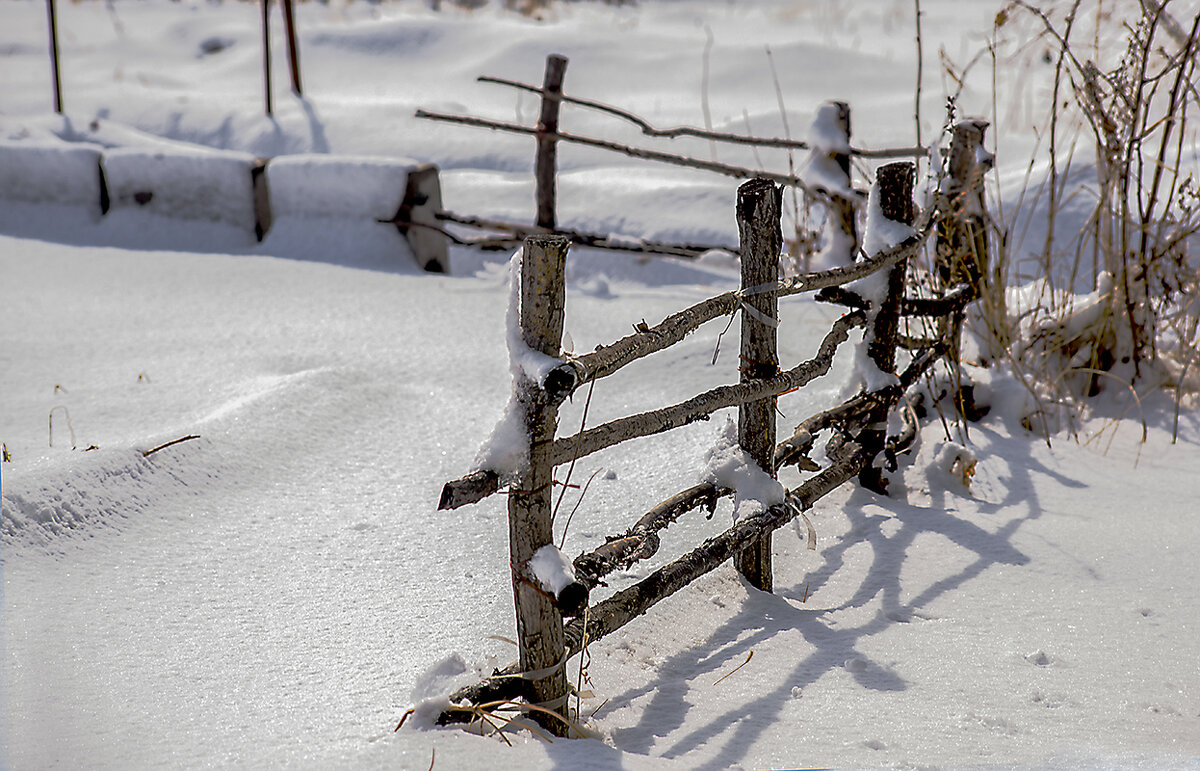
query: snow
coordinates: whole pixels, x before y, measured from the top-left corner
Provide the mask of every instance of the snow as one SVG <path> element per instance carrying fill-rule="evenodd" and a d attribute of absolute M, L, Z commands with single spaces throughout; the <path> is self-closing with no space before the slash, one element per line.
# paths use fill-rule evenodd
<path fill-rule="evenodd" d="M 542 385 L 551 370 L 563 361 L 533 349 L 525 343 L 520 324 L 522 250 L 517 250 L 508 261 L 508 304 L 505 316 L 505 340 L 509 356 L 509 368 L 512 378 L 508 403 L 488 438 L 477 453 L 473 469 L 494 471 L 506 482 L 514 481 L 529 467 L 529 441 L 526 433 L 528 419 L 518 391 L 519 385 L 523 380 Z"/>
<path fill-rule="evenodd" d="M 875 317 L 888 294 L 888 271 L 877 272 L 848 284 L 847 288 L 871 303 L 861 340 L 855 347 L 854 369 L 848 383 L 848 394 L 859 390 L 876 391 L 899 382 L 895 374 L 883 371 L 869 355 L 869 347 L 874 338 L 873 330 Z M 906 223 L 890 220 L 884 215 L 879 200 L 878 186 L 872 186 L 868 199 L 866 224 L 862 239 L 862 252 L 868 259 L 879 255 L 902 242 L 914 234 L 914 229 Z"/>
<path fill-rule="evenodd" d="M 529 562 L 529 570 L 544 590 L 555 596 L 563 589 L 576 581 L 573 564 L 570 559 L 551 543 L 539 548 Z"/>
<path fill-rule="evenodd" d="M 43 2 L 8 0 L 0 14 L 0 438 L 11 461 L 0 464 L 4 628 L 0 766 L 11 768 L 299 767 L 304 768 L 692 769 L 830 767 L 1194 768 L 1200 753 L 1200 618 L 1196 610 L 1200 419 L 1185 400 L 1175 432 L 1173 393 L 1108 394 L 1066 434 L 1027 432 L 1030 392 L 1001 370 L 971 370 L 993 410 L 982 424 L 925 423 L 914 453 L 901 457 L 890 499 L 845 485 L 809 511 L 819 549 L 788 528 L 775 533 L 775 593 L 754 592 L 727 564 L 588 649 L 582 713 L 599 738 L 548 744 L 522 730 L 501 739 L 428 725 L 448 692 L 515 660 L 511 584 L 504 496 L 447 513 L 435 511 L 442 483 L 464 474 L 511 395 L 508 256 L 454 248 L 452 276 L 420 274 L 389 218 L 412 162 L 438 163 L 447 208 L 487 216 L 532 220 L 532 140 L 415 120 L 417 106 L 534 122 L 536 99 L 474 80 L 483 73 L 538 83 L 546 53 L 571 56 L 567 92 L 629 107 L 659 125 L 702 124 L 702 89 L 716 128 L 782 136 L 784 121 L 762 47 L 770 45 L 790 126 L 831 98 L 853 105 L 856 147 L 911 145 L 915 45 L 908 1 L 554 3 L 533 19 L 490 5 L 472 11 L 413 2 L 298 4 L 306 98 L 286 93 L 283 38 L 275 37 L 276 114 L 262 115 L 258 6 L 246 2 L 59 3 L 66 116 L 51 115 Z M 564 146 L 560 153 L 560 221 L 571 227 L 644 239 L 736 244 L 735 180 Z M 568 262 L 567 328 L 582 352 L 738 284 L 736 266 L 721 252 L 694 263 L 574 249 Z M 595 547 L 656 503 L 693 483 L 715 438 L 703 421 L 579 460 L 572 482 L 596 476 L 565 534 L 565 556 Z M 737 378 L 729 334 L 710 367 L 724 320 L 596 385 L 587 425 L 672 403 Z M 1004 206 L 1012 214 L 1038 143 L 1028 106 L 1053 72 L 1001 65 L 992 136 Z M 922 0 L 924 47 L 962 65 L 992 36 L 998 1 Z M 781 361 L 809 359 L 837 312 L 801 296 L 779 302 Z M 655 559 L 609 577 L 599 600 L 728 527 L 728 503 L 711 521 L 692 513 L 671 526 Z M 264 157 L 280 217 L 260 244 L 232 208 L 248 159 Z M 779 400 L 782 428 L 834 403 L 853 372 L 852 352 L 839 353 L 829 376 Z M 127 157 L 126 179 L 154 182 L 155 197 L 99 215 L 97 158 Z M 641 144 L 649 141 L 613 118 L 564 107 L 564 128 Z M 991 111 L 991 72 L 981 63 L 957 97 L 963 112 Z M 945 97 L 927 57 L 922 131 L 933 136 Z M 1047 226 L 1034 205 L 1019 212 L 1027 251 L 1040 246 Z M 583 399 L 563 406 L 560 435 L 582 423 Z M 757 164 L 750 149 L 717 147 L 720 161 Z M 707 141 L 676 140 L 669 149 L 709 158 Z M 954 456 L 976 460 L 968 485 L 954 481 Z M 165 206 L 192 178 L 209 192 Z M 759 151 L 764 166 L 788 169 L 786 152 Z M 420 704 L 423 717 L 392 731 L 405 711 Z M 145 451 L 190 434 L 200 437 L 146 456 Z M 178 174 L 150 162 L 179 158 Z M 751 485 L 744 500 L 770 499 Z"/>
<path fill-rule="evenodd" d="M 733 514 L 735 522 L 762 513 L 772 506 L 783 503 L 785 499 L 785 490 L 779 482 L 769 474 L 744 450 L 738 444 L 736 423 L 728 419 L 716 443 L 704 456 L 705 465 L 700 477 L 701 483 L 709 483 L 734 490 L 734 509 Z"/>

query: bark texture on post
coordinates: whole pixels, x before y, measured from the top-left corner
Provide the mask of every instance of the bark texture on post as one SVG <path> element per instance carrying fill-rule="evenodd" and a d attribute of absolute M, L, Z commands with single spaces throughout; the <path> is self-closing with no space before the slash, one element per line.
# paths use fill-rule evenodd
<path fill-rule="evenodd" d="M 984 177 L 991 165 L 991 156 L 981 150 L 988 122 L 977 119 L 967 119 L 954 124 L 948 163 L 948 176 L 943 190 L 948 213 L 937 222 L 936 265 L 939 276 L 946 286 L 970 282 L 982 295 L 983 281 L 987 274 L 987 234 L 985 226 Z"/>
<path fill-rule="evenodd" d="M 856 218 L 858 200 L 831 192 L 829 201 L 830 211 L 829 221 L 831 238 L 836 245 L 836 260 L 839 264 L 848 265 L 855 263 L 859 242 Z M 844 132 L 846 152 L 835 153 L 830 156 L 839 171 L 847 190 L 853 189 L 852 185 L 849 149 L 851 133 L 851 114 L 849 104 L 840 101 L 831 103 L 837 108 L 837 125 Z"/>
<path fill-rule="evenodd" d="M 518 398 L 526 416 L 529 441 L 529 468 L 523 473 L 509 498 L 510 553 L 521 670 L 527 672 L 547 671 L 543 676 L 529 681 L 529 694 L 533 702 L 565 716 L 566 712 L 567 681 L 565 674 L 563 620 L 551 597 L 537 585 L 537 579 L 530 574 L 529 563 L 538 549 L 552 543 L 552 465 L 549 454 L 557 423 L 557 406 L 543 399 L 539 386 L 521 375 L 517 384 Z M 521 265 L 520 326 L 523 339 L 530 348 L 551 356 L 560 355 L 565 299 L 564 267 L 570 240 L 555 236 L 532 236 L 526 239 Z M 557 735 L 565 735 L 565 723 L 537 712 L 533 717 Z"/>
<path fill-rule="evenodd" d="M 773 287 L 778 281 L 778 264 L 782 247 L 781 216 L 782 188 L 767 179 L 754 179 L 739 187 L 736 207 L 740 238 L 742 288 L 744 292 L 741 331 L 740 382 L 762 381 L 779 373 L 779 365 L 776 342 L 777 322 L 777 292 Z M 775 421 L 776 397 L 740 404 L 738 430 L 739 445 L 769 474 L 774 475 Z M 771 534 L 768 532 L 734 557 L 735 567 L 752 585 L 763 591 L 772 591 Z"/>
<path fill-rule="evenodd" d="M 907 260 L 903 260 L 887 270 L 887 294 L 875 316 L 867 351 L 869 356 L 880 371 L 894 374 L 896 370 L 896 351 L 899 340 L 899 323 L 902 309 Z M 912 193 L 915 180 L 915 165 L 910 162 L 897 162 L 880 167 L 877 172 L 877 185 L 880 207 L 886 219 L 912 225 L 916 218 Z M 887 495 L 887 483 L 878 464 L 878 455 L 884 451 L 887 431 L 888 406 L 883 406 L 871 412 L 867 425 L 859 435 L 859 443 L 877 460 L 862 469 L 858 479 L 863 486 L 883 495 Z"/>
<path fill-rule="evenodd" d="M 558 122 L 563 80 L 568 61 L 566 57 L 553 54 L 547 57 L 543 88 L 541 111 L 537 129 L 537 152 L 535 172 L 536 178 L 537 214 L 536 225 L 552 230 L 556 228 L 556 161 Z"/>

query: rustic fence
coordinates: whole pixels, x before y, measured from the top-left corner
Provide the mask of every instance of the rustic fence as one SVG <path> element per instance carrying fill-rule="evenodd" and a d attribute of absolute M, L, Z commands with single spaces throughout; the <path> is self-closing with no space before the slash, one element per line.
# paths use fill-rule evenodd
<path fill-rule="evenodd" d="M 512 248 L 528 235 L 554 233 L 568 236 L 573 243 L 586 246 L 693 258 L 715 248 L 737 253 L 739 247 L 726 244 L 669 243 L 613 237 L 602 233 L 589 233 L 562 227 L 557 218 L 557 147 L 562 142 L 618 153 L 634 158 L 702 170 L 737 179 L 761 178 L 802 189 L 808 196 L 826 203 L 845 262 L 852 262 L 855 243 L 855 212 L 862 204 L 850 181 L 850 158 L 883 159 L 924 156 L 928 149 L 921 147 L 866 149 L 850 145 L 850 108 L 845 102 L 830 102 L 821 108 L 828 114 L 828 133 L 811 141 L 774 137 L 758 137 L 686 126 L 660 128 L 628 110 L 594 100 L 567 95 L 562 89 L 569 59 L 556 53 L 547 57 L 542 86 L 497 77 L 481 76 L 477 80 L 539 95 L 541 102 L 536 127 L 470 115 L 452 114 L 421 109 L 415 113 L 418 118 L 536 137 L 536 151 L 534 168 L 536 215 L 533 224 L 490 219 L 443 210 L 436 212 L 443 234 L 455 243 L 495 248 Z M 813 152 L 808 178 L 794 173 L 779 173 L 735 165 L 568 132 L 560 126 L 560 106 L 564 104 L 607 115 L 636 126 L 646 137 L 664 139 L 687 137 L 737 145 Z M 443 226 L 455 225 L 504 234 L 463 238 Z M 395 222 L 399 227 L 410 225 L 400 214 Z"/>
<path fill-rule="evenodd" d="M 739 187 L 736 206 L 742 268 L 742 288 L 707 299 L 584 356 L 563 356 L 560 345 L 564 307 L 564 267 L 570 239 L 554 235 L 534 235 L 525 239 L 520 262 L 519 319 L 521 337 L 528 347 L 559 361 L 535 381 L 529 373 L 516 375 L 517 413 L 525 418 L 528 464 L 508 486 L 510 553 L 520 661 L 481 682 L 455 692 L 439 722 L 469 721 L 479 717 L 481 707 L 520 700 L 543 726 L 563 736 L 569 732 L 565 662 L 589 644 L 606 636 L 729 558 L 752 585 L 770 592 L 772 585 L 770 534 L 810 509 L 821 498 L 854 477 L 871 490 L 887 492 L 881 466 L 895 467 L 895 456 L 913 443 L 917 429 L 913 410 L 904 411 L 904 428 L 897 436 L 887 436 L 888 416 L 909 390 L 944 355 L 955 361 L 960 316 L 981 291 L 973 270 L 952 269 L 958 285 L 941 284 L 935 296 L 916 296 L 905 280 L 909 262 L 933 231 L 939 234 L 938 264 L 985 267 L 985 255 L 953 253 L 949 244 L 975 241 L 954 236 L 975 226 L 977 209 L 963 204 L 966 179 L 948 185 L 918 217 L 913 202 L 914 164 L 902 162 L 879 167 L 867 233 L 909 233 L 897 243 L 869 240 L 872 253 L 845 267 L 779 279 L 781 188 L 771 179 L 755 178 Z M 772 475 L 790 463 L 815 474 L 776 501 L 605 600 L 589 605 L 589 593 L 608 574 L 656 554 L 661 532 L 686 513 L 735 492 L 714 482 L 693 486 L 654 507 L 626 531 L 572 560 L 566 580 L 550 581 L 533 564 L 552 543 L 553 469 L 624 441 L 673 429 L 728 407 L 739 407 L 738 444 L 765 473 Z M 677 404 L 612 421 L 566 437 L 554 437 L 558 406 L 580 386 L 612 374 L 625 365 L 677 343 L 703 323 L 742 310 L 740 382 L 715 388 Z M 856 397 L 802 421 L 784 442 L 775 441 L 775 399 L 829 372 L 835 352 L 856 326 L 865 328 L 863 343 L 872 365 L 882 374 Z M 852 308 L 832 325 L 813 358 L 781 371 L 776 354 L 777 298 L 806 292 Z M 486 467 L 445 485 L 438 508 L 447 509 L 475 502 L 501 490 L 501 473 Z M 821 431 L 833 431 L 825 450 L 832 463 L 823 469 L 807 456 Z M 904 318 L 930 318 L 924 338 L 903 330 Z M 981 131 L 955 133 L 955 142 L 981 142 Z M 871 285 L 846 286 L 869 276 Z M 979 168 L 963 168 L 963 174 L 978 176 Z M 978 163 L 986 163 L 986 154 L 972 152 Z M 902 370 L 897 353 L 909 352 Z"/>

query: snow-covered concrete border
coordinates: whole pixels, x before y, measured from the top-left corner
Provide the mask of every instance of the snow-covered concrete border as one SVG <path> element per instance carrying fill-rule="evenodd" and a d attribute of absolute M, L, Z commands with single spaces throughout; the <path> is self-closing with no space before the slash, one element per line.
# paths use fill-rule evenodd
<path fill-rule="evenodd" d="M 273 235 L 272 245 L 304 243 L 316 249 L 344 249 L 351 230 L 366 238 L 379 252 L 411 253 L 423 269 L 447 272 L 446 244 L 429 244 L 431 238 L 442 239 L 435 229 L 416 228 L 396 230 L 387 224 L 404 209 L 417 220 L 434 224 L 432 212 L 414 210 L 441 207 L 437 168 L 413 160 L 354 156 L 298 155 L 265 160 L 249 154 L 201 147 L 124 147 L 109 149 L 82 143 L 30 141 L 0 141 L 0 199 L 22 204 L 83 207 L 108 235 L 119 232 L 120 240 L 157 248 L 248 247 Z"/>

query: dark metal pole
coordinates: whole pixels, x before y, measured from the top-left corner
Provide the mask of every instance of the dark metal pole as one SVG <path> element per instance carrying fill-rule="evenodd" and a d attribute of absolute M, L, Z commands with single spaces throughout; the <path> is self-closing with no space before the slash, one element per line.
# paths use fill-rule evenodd
<path fill-rule="evenodd" d="M 59 54 L 55 0 L 47 0 L 48 23 L 50 34 L 50 45 L 51 63 L 54 93 L 54 108 L 56 113 L 63 114 L 62 90 L 59 61 Z"/>
<path fill-rule="evenodd" d="M 271 116 L 273 112 L 271 78 L 271 61 L 269 16 L 270 0 L 261 0 L 263 41 L 263 65 L 264 75 L 265 109 L 266 115 Z"/>
<path fill-rule="evenodd" d="M 293 0 L 283 0 L 283 6 L 288 48 L 288 52 L 293 92 L 298 96 L 303 96 L 301 81 L 298 47 L 295 28 Z"/>

